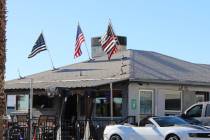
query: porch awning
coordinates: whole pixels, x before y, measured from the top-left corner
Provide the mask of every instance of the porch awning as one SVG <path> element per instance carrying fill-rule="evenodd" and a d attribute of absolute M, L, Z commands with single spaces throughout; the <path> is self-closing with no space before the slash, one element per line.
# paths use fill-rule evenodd
<path fill-rule="evenodd" d="M 116 82 L 128 80 L 127 78 L 106 78 L 102 79 L 87 79 L 69 80 L 51 81 L 52 82 L 46 81 L 33 81 L 33 83 L 32 85 L 34 89 L 48 89 L 50 87 L 54 87 L 54 88 L 58 87 L 71 88 L 79 88 L 92 87 L 104 85 L 111 83 L 115 83 Z M 13 89 L 29 89 L 30 87 L 30 80 L 28 79 L 26 80 L 22 80 L 14 82 L 10 82 L 6 83 L 5 88 L 6 89 L 8 90 Z"/>

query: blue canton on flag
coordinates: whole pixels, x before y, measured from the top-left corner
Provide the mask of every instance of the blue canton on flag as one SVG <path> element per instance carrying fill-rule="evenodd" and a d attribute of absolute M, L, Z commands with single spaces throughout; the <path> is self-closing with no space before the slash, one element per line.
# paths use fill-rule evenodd
<path fill-rule="evenodd" d="M 35 44 L 32 49 L 31 53 L 29 54 L 28 58 L 32 58 L 33 57 L 40 52 L 43 51 L 47 50 L 46 44 L 42 33 L 41 33 L 36 42 L 35 43 Z"/>
<path fill-rule="evenodd" d="M 81 46 L 81 45 L 85 40 L 84 36 L 80 27 L 78 23 L 76 38 L 75 48 L 74 57 L 74 58 L 78 57 L 82 55 Z"/>

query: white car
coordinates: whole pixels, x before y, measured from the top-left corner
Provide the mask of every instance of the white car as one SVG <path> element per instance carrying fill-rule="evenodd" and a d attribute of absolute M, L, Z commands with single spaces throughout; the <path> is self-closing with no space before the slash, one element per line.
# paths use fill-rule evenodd
<path fill-rule="evenodd" d="M 140 126 L 135 126 L 127 124 L 121 125 L 109 125 L 105 128 L 104 133 L 104 140 L 210 140 L 210 129 L 207 128 L 202 126 L 192 125 L 188 123 L 182 119 L 174 116 L 167 116 L 165 117 L 149 117 L 141 121 Z"/>

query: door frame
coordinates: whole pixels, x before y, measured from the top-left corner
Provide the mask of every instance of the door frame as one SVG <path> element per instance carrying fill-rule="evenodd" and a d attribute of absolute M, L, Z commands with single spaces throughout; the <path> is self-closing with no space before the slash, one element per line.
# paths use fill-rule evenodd
<path fill-rule="evenodd" d="M 155 105 L 155 94 L 154 90 L 150 89 L 152 90 L 146 89 L 140 89 L 139 92 L 139 98 L 138 96 L 139 103 L 138 101 L 139 111 L 138 109 L 139 113 L 139 118 L 141 118 L 141 114 L 142 116 L 140 109 L 141 107 L 140 106 L 141 102 L 140 104 L 141 100 L 141 94 L 143 93 L 140 93 L 146 91 L 147 92 L 151 92 L 152 94 L 152 111 L 151 115 L 154 115 L 155 111 L 155 107 L 154 109 Z M 145 115 L 146 115 L 146 114 L 145 113 Z M 149 115 L 149 114 L 148 113 L 148 115 Z"/>

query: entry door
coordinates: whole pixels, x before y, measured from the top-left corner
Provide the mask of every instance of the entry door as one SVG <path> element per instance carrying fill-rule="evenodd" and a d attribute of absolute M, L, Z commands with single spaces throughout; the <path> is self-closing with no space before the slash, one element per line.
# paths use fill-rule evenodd
<path fill-rule="evenodd" d="M 64 114 L 63 118 L 66 120 L 68 120 L 72 122 L 72 123 L 75 122 L 75 121 L 77 117 L 77 96 L 75 95 L 71 95 L 73 96 L 69 96 L 65 106 Z"/>
<path fill-rule="evenodd" d="M 140 119 L 142 119 L 148 116 L 153 116 L 154 114 L 154 95 L 153 90 L 140 90 L 139 94 L 139 98 L 140 114 Z"/>
<path fill-rule="evenodd" d="M 196 102 L 200 102 L 209 101 L 209 92 L 196 92 Z"/>

